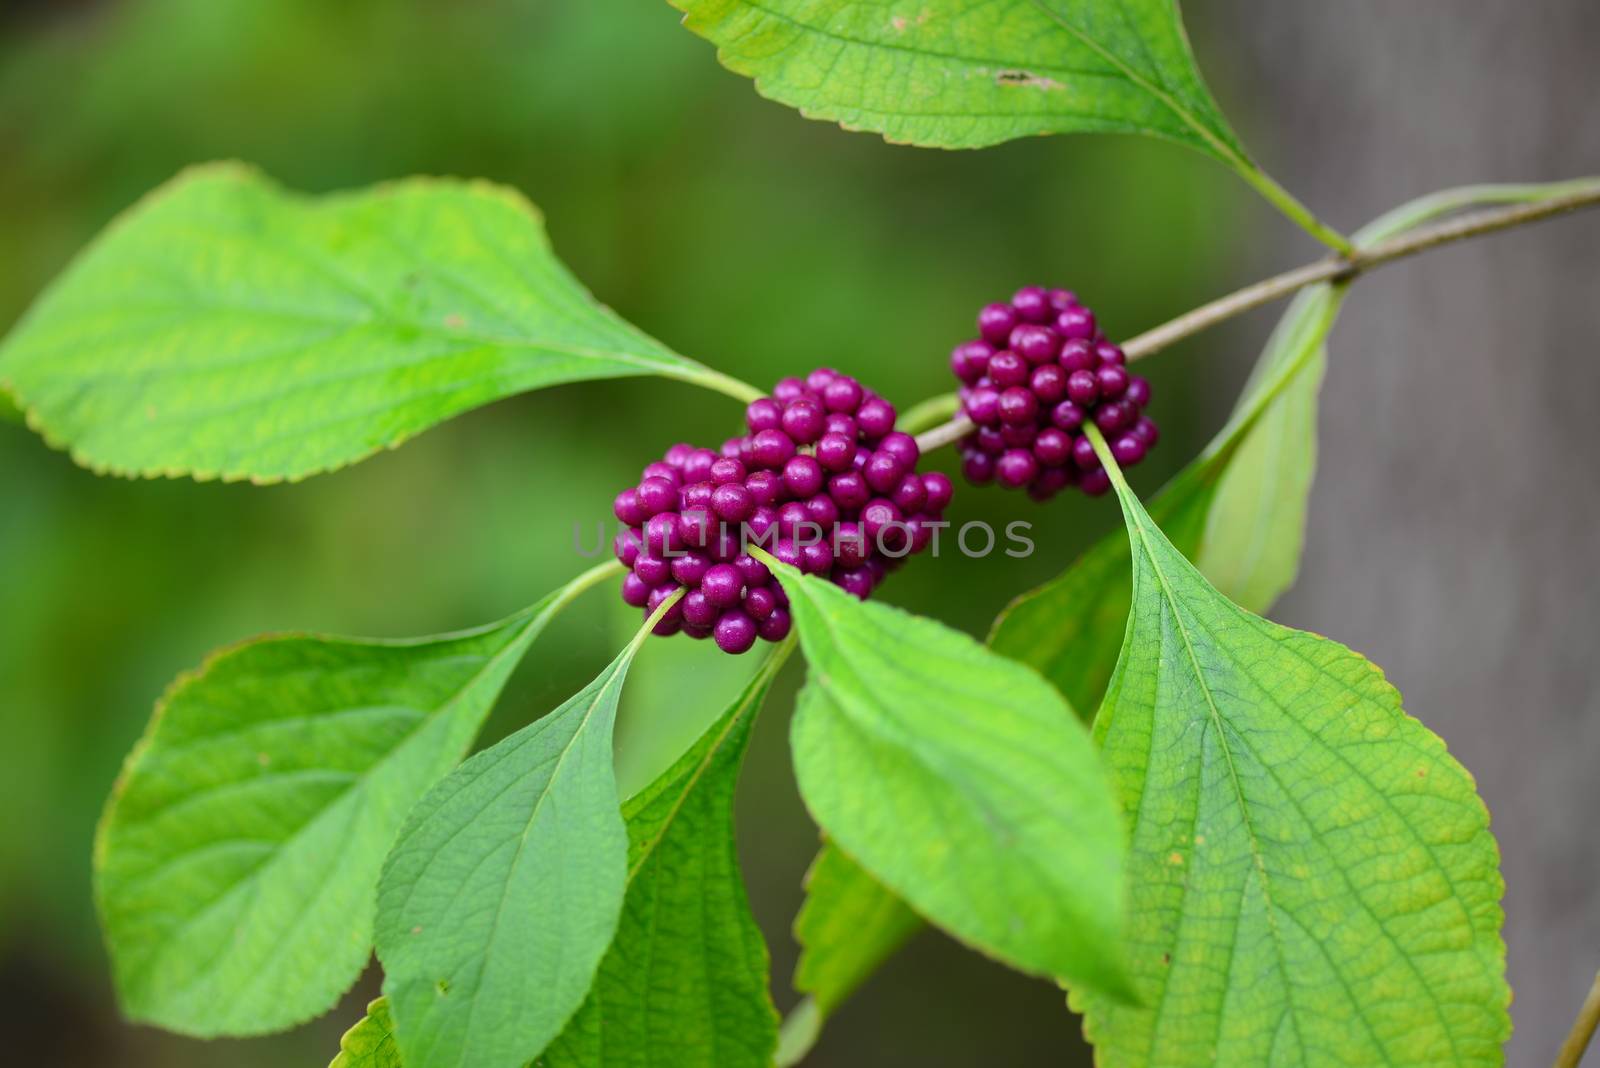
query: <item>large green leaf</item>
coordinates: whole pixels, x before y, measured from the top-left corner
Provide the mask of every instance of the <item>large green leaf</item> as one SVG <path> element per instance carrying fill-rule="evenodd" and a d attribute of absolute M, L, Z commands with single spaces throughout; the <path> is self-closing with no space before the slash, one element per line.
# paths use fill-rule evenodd
<path fill-rule="evenodd" d="M 289 193 L 244 166 L 214 164 L 187 172 L 141 202 L 102 234 L 44 295 L 0 348 L 0 384 L 14 393 L 36 429 L 87 467 L 116 474 L 277 481 L 333 469 L 392 446 L 460 412 L 518 392 L 582 380 L 658 373 L 744 395 L 749 389 L 672 352 L 597 303 L 554 257 L 537 210 L 514 191 L 484 183 L 416 178 L 357 193 L 308 198 Z"/>
<path fill-rule="evenodd" d="M 339 1053 L 328 1068 L 401 1068 L 402 1062 L 394 1039 L 393 1026 L 386 999 L 379 998 L 369 1003 L 366 1015 L 341 1038 Z"/>
<path fill-rule="evenodd" d="M 628 837 L 619 808 L 613 768 L 612 740 L 617 704 L 629 664 L 656 620 L 677 598 L 663 604 L 629 645 L 593 681 L 554 711 L 466 761 L 416 803 L 383 867 L 378 892 L 375 943 L 385 970 L 384 989 L 408 1068 L 517 1068 L 546 1048 L 583 1002 L 617 927 L 627 881 Z"/>
<path fill-rule="evenodd" d="M 777 1038 L 777 1014 L 769 994 L 769 954 L 745 898 L 733 837 L 733 794 L 752 725 L 790 646 L 775 652 L 731 706 L 675 764 L 624 806 L 630 843 L 628 887 L 620 924 L 585 1004 L 538 1063 L 549 1068 L 622 1068 L 661 1063 L 677 1068 L 769 1068 Z"/>
<path fill-rule="evenodd" d="M 789 650 L 785 647 L 771 656 L 732 705 L 673 766 L 622 807 L 628 834 L 628 885 L 619 926 L 584 1004 L 537 1063 L 542 1066 L 628 1066 L 651 1063 L 671 1050 L 674 1067 L 763 1068 L 771 1063 L 777 1018 L 768 993 L 768 954 L 745 898 L 733 842 L 732 807 L 735 786 L 752 725 Z M 386 1000 L 379 998 L 346 1037 L 331 1068 L 401 1068 Z"/>
<path fill-rule="evenodd" d="M 947 148 L 975 148 L 1029 135 L 1084 131 L 1136 132 L 1174 139 L 1233 163 L 1244 155 L 1199 75 L 1173 0 L 1123 0 L 1115 4 L 1083 0 L 891 0 L 882 4 L 847 0 L 672 0 L 685 14 L 685 25 L 717 46 L 720 60 L 733 71 L 752 77 L 761 93 L 819 119 L 836 120 L 848 128 L 879 132 L 892 141 Z"/>
<path fill-rule="evenodd" d="M 1116 483 L 1133 549 L 1134 598 L 1123 651 L 1094 726 L 1132 828 L 1128 951 L 1142 1003 L 1117 1002 L 1087 989 L 1072 994 L 1101 1065 L 1499 1065 L 1509 1023 L 1497 847 L 1470 775 L 1449 755 L 1442 741 L 1402 710 L 1400 697 L 1374 665 L 1336 642 L 1272 624 L 1224 598 L 1170 543 L 1118 475 Z"/>
<path fill-rule="evenodd" d="M 96 895 L 123 1008 L 131 1018 L 193 1035 L 253 1034 L 288 1028 L 331 1007 L 365 967 L 371 950 L 374 892 L 381 864 L 410 806 L 461 758 L 522 653 L 557 612 L 583 589 L 616 570 L 603 565 L 504 622 L 457 635 L 408 642 L 295 636 L 265 638 L 225 650 L 172 686 L 131 756 L 108 805 L 95 845 Z"/>
<path fill-rule="evenodd" d="M 812 997 L 822 1015 L 831 1014 L 881 963 L 901 947 L 921 926 L 921 920 L 897 897 L 829 842 L 823 846 L 806 877 L 806 901 L 796 918 L 795 935 L 803 950 L 795 977 L 795 989 Z"/>
<path fill-rule="evenodd" d="M 816 821 L 839 847 L 918 913 L 958 938 L 1021 970 L 1116 992 L 1125 989 L 1118 957 L 1123 908 L 1121 877 L 1124 840 L 1118 815 L 1090 738 L 1064 700 L 1036 672 L 992 653 L 960 632 L 882 604 L 862 603 L 833 585 L 771 561 L 789 595 L 809 670 L 791 733 L 800 790 Z"/>

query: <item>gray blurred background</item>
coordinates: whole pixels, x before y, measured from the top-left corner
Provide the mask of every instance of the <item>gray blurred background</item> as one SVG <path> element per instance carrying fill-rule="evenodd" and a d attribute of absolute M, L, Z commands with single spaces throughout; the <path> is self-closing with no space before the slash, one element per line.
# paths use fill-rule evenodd
<path fill-rule="evenodd" d="M 1320 251 L 1222 168 L 1183 149 L 1123 137 L 1051 138 L 958 155 L 890 147 L 763 102 L 658 0 L 279 1 L 249 5 L 199 0 L 9 0 L 0 14 L 0 329 L 114 212 L 191 161 L 245 157 L 302 190 L 341 189 L 413 172 L 482 175 L 519 186 L 544 207 L 558 251 L 605 301 L 682 351 L 758 383 L 824 362 L 858 373 L 903 406 L 950 387 L 943 360 L 979 305 L 1032 280 L 1074 286 L 1123 337 Z M 684 435 L 718 439 L 738 420 L 736 407 L 685 387 L 629 383 L 564 388 L 491 406 L 350 470 L 287 488 L 96 480 L 19 428 L 0 422 L 0 679 L 0 1028 L 17 1063 L 180 1067 L 323 1065 L 377 983 L 371 974 L 334 1014 L 291 1036 L 205 1045 L 117 1020 L 88 895 L 89 841 L 104 794 L 165 682 L 216 646 L 259 631 L 290 628 L 384 635 L 432 633 L 500 617 L 575 573 L 570 523 L 597 516 L 648 455 Z M 1360 281 L 1333 336 L 1321 427 L 1322 454 L 1302 580 L 1274 616 L 1340 639 L 1374 658 L 1481 782 L 1504 852 L 1515 1027 L 1510 1064 L 1548 1064 L 1600 960 L 1600 855 L 1590 846 L 1600 801 L 1600 689 L 1595 682 L 1600 440 L 1600 212 L 1441 251 Z M 1246 144 L 1285 185 L 1346 231 L 1412 195 L 1463 182 L 1550 179 L 1600 173 L 1600 7 L 1591 0 L 1342 0 L 1335 4 L 1221 1 L 1187 13 L 1201 65 Z M 839 1015 L 810 1062 L 825 1066 L 1055 1066 L 1089 1062 L 1060 996 L 925 934 Z M 1034 519 L 1042 551 L 1029 561 L 922 560 L 884 591 L 889 599 L 980 634 L 1009 596 L 1052 575 L 1119 520 L 1109 503 L 1065 499 L 1037 511 L 1013 494 L 962 492 L 960 519 Z M 787 932 L 814 840 L 787 769 L 784 692 L 759 727 L 740 796 L 740 840 L 753 902 L 772 947 L 776 996 L 786 1008 L 795 950 Z M 1215 431 L 1275 318 L 1275 309 L 1233 322 L 1150 362 L 1164 444 L 1134 481 L 1150 493 Z M 618 738 L 623 780 L 639 782 L 717 710 L 749 666 L 676 641 L 650 645 L 631 678 Z M 588 598 L 534 649 L 489 726 L 490 739 L 549 709 L 594 673 L 637 622 L 606 593 Z"/>

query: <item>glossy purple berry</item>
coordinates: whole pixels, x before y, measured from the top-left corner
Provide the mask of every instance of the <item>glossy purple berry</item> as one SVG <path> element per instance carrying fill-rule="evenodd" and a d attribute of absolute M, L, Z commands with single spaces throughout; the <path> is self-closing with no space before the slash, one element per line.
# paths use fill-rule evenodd
<path fill-rule="evenodd" d="M 1129 433 L 1119 437 L 1111 443 L 1111 451 L 1118 464 L 1122 466 L 1131 466 L 1141 461 L 1146 453 L 1146 447 L 1144 443 L 1139 437 Z"/>
<path fill-rule="evenodd" d="M 776 383 L 772 392 L 772 398 L 781 404 L 786 404 L 802 396 L 806 391 L 806 385 L 802 379 L 793 376 L 783 378 Z"/>
<path fill-rule="evenodd" d="M 1122 367 L 1114 365 L 1102 365 L 1096 373 L 1100 396 L 1104 398 L 1114 400 L 1122 397 L 1129 385 L 1129 377 Z"/>
<path fill-rule="evenodd" d="M 940 513 L 948 506 L 953 498 L 954 487 L 949 477 L 941 472 L 928 472 L 922 476 L 927 496 L 926 507 L 929 512 Z"/>
<path fill-rule="evenodd" d="M 741 553 L 731 562 L 739 573 L 746 586 L 754 588 L 766 585 L 771 579 L 770 572 L 764 563 L 748 553 Z"/>
<path fill-rule="evenodd" d="M 1123 366 L 1126 362 L 1125 352 L 1118 346 L 1108 342 L 1099 342 L 1094 349 L 1096 357 L 1100 364 L 1105 365 Z"/>
<path fill-rule="evenodd" d="M 637 488 L 629 488 L 618 493 L 614 499 L 613 506 L 614 514 L 619 521 L 629 526 L 641 525 L 650 515 L 638 500 Z"/>
<path fill-rule="evenodd" d="M 996 477 L 1001 484 L 1010 488 L 1020 488 L 1028 484 L 1039 473 L 1039 464 L 1032 452 L 1024 449 L 1011 449 L 1002 454 L 996 464 Z"/>
<path fill-rule="evenodd" d="M 1100 405 L 1094 412 L 1094 422 L 1106 434 L 1112 434 L 1133 424 L 1137 416 L 1131 407 L 1121 402 L 1113 402 Z"/>
<path fill-rule="evenodd" d="M 622 530 L 614 537 L 613 546 L 615 558 L 626 567 L 631 568 L 638 555 L 642 550 L 642 542 L 639 532 L 630 527 Z"/>
<path fill-rule="evenodd" d="M 903 514 L 912 515 L 921 512 L 926 505 L 927 493 L 923 478 L 915 473 L 908 473 L 903 476 L 893 489 L 890 498 L 895 505 Z"/>
<path fill-rule="evenodd" d="M 713 463 L 710 472 L 712 484 L 719 486 L 726 484 L 742 482 L 746 476 L 745 465 L 738 458 L 722 457 Z"/>
<path fill-rule="evenodd" d="M 746 408 L 746 425 L 752 434 L 764 430 L 780 428 L 784 408 L 781 403 L 773 397 L 763 397 L 751 402 Z"/>
<path fill-rule="evenodd" d="M 871 572 L 864 568 L 853 568 L 836 571 L 832 578 L 835 584 L 848 593 L 862 600 L 867 600 L 875 586 Z"/>
<path fill-rule="evenodd" d="M 828 483 L 829 492 L 840 508 L 846 510 L 859 508 L 870 499 L 871 491 L 863 475 L 859 472 L 853 471 L 833 476 Z"/>
<path fill-rule="evenodd" d="M 1132 429 L 1131 432 L 1145 443 L 1147 450 L 1155 445 L 1159 438 L 1159 431 L 1156 423 L 1148 417 L 1141 416 Z"/>
<path fill-rule="evenodd" d="M 1086 494 L 1092 497 L 1097 497 L 1102 495 L 1110 489 L 1111 481 L 1108 473 L 1103 467 L 1085 473 L 1079 482 L 1079 488 Z"/>
<path fill-rule="evenodd" d="M 853 378 L 841 375 L 828 384 L 822 395 L 825 408 L 831 412 L 851 414 L 857 410 L 864 398 L 864 392 L 859 382 Z"/>
<path fill-rule="evenodd" d="M 752 456 L 756 463 L 765 468 L 772 469 L 781 468 L 795 453 L 795 442 L 784 432 L 776 430 L 765 430 L 752 436 Z"/>
<path fill-rule="evenodd" d="M 1056 328 L 1065 339 L 1093 339 L 1096 333 L 1096 322 L 1093 313 L 1081 306 L 1075 306 L 1059 313 L 1056 319 Z"/>
<path fill-rule="evenodd" d="M 1070 434 L 1056 427 L 1047 427 L 1037 434 L 1032 446 L 1033 455 L 1046 467 L 1060 467 L 1072 458 L 1073 441 Z"/>
<path fill-rule="evenodd" d="M 814 393 L 820 394 L 839 374 L 835 369 L 824 367 L 819 367 L 808 373 L 805 378 L 805 382 L 807 389 Z"/>
<path fill-rule="evenodd" d="M 849 470 L 856 453 L 856 446 L 854 438 L 841 433 L 830 432 L 823 435 L 816 445 L 815 458 L 824 470 L 833 473 Z"/>
<path fill-rule="evenodd" d="M 817 493 L 803 503 L 807 519 L 825 531 L 830 531 L 839 520 L 841 515 L 838 505 L 831 496 L 825 493 Z"/>
<path fill-rule="evenodd" d="M 1062 340 L 1056 332 L 1048 327 L 1030 323 L 1016 327 L 1009 339 L 1009 348 L 1031 364 L 1044 364 L 1056 359 L 1061 348 Z"/>
<path fill-rule="evenodd" d="M 962 474 L 973 485 L 983 485 L 993 480 L 995 476 L 995 463 L 992 455 L 975 449 L 964 452 L 962 456 Z"/>
<path fill-rule="evenodd" d="M 1150 404 L 1151 392 L 1149 381 L 1145 378 L 1140 376 L 1133 376 L 1129 380 L 1124 398 L 1137 407 L 1142 409 Z"/>
<path fill-rule="evenodd" d="M 783 607 L 779 607 L 766 619 L 760 622 L 758 626 L 758 634 L 764 640 L 771 642 L 779 642 L 785 639 L 790 633 L 792 622 L 789 610 Z"/>
<path fill-rule="evenodd" d="M 987 375 L 992 385 L 1000 389 L 1021 385 L 1028 381 L 1031 366 L 1022 356 L 1014 352 L 1007 350 L 995 354 L 989 362 Z"/>
<path fill-rule="evenodd" d="M 1057 360 L 1059 366 L 1069 373 L 1081 370 L 1094 370 L 1099 364 L 1092 346 L 1086 339 L 1076 338 L 1066 341 Z"/>
<path fill-rule="evenodd" d="M 691 589 L 685 596 L 682 602 L 682 614 L 685 625 L 700 628 L 708 628 L 714 625 L 721 614 L 721 609 L 712 603 L 701 590 Z"/>
<path fill-rule="evenodd" d="M 689 483 L 709 480 L 711 467 L 718 458 L 718 454 L 709 449 L 694 449 L 685 459 L 682 469 L 682 478 L 685 483 Z"/>
<path fill-rule="evenodd" d="M 658 513 L 647 520 L 643 528 L 642 537 L 645 547 L 652 555 L 663 556 L 682 547 L 683 540 L 680 534 L 680 517 L 678 513 L 669 511 Z"/>
<path fill-rule="evenodd" d="M 771 590 L 758 587 L 747 592 L 744 598 L 742 606 L 745 612 L 758 622 L 769 617 L 774 610 L 778 607 L 776 598 Z"/>
<path fill-rule="evenodd" d="M 707 569 L 700 583 L 700 589 L 712 604 L 722 608 L 729 607 L 739 602 L 744 582 L 736 567 L 731 564 L 724 563 L 714 565 Z"/>
<path fill-rule="evenodd" d="M 1052 313 L 1048 292 L 1039 286 L 1026 286 L 1016 292 L 1012 297 L 1011 304 L 1020 319 L 1033 323 L 1042 323 L 1048 321 Z"/>
<path fill-rule="evenodd" d="M 906 465 L 896 456 L 886 451 L 881 450 L 872 454 L 862 473 L 868 486 L 877 493 L 888 493 L 897 485 L 906 470 Z"/>
<path fill-rule="evenodd" d="M 1093 444 L 1087 436 L 1076 438 L 1073 445 L 1072 458 L 1075 465 L 1085 471 L 1092 470 L 1100 466 L 1100 462 L 1094 448 Z"/>
<path fill-rule="evenodd" d="M 665 613 L 654 629 L 654 634 L 666 636 L 676 632 L 682 621 L 682 603 L 680 598 Z M 650 592 L 645 608 L 647 614 L 652 614 L 670 597 L 680 588 L 675 585 L 665 585 L 657 587 Z"/>
<path fill-rule="evenodd" d="M 724 653 L 741 654 L 748 651 L 754 644 L 758 635 L 757 623 L 745 612 L 734 609 L 724 613 L 714 626 L 713 635 L 716 644 Z"/>
<path fill-rule="evenodd" d="M 896 414 L 894 407 L 887 401 L 879 397 L 872 397 L 863 401 L 854 416 L 860 432 L 868 438 L 875 440 L 883 437 L 894 429 Z"/>
<path fill-rule="evenodd" d="M 825 432 L 825 415 L 824 408 L 814 401 L 802 397 L 788 405 L 784 410 L 781 423 L 781 430 L 796 444 L 812 444 Z"/>
<path fill-rule="evenodd" d="M 990 360 L 995 353 L 994 347 L 984 340 L 978 339 L 959 344 L 952 352 L 950 362 L 952 372 L 963 382 L 969 385 L 974 383 L 985 374 Z"/>
<path fill-rule="evenodd" d="M 914 437 L 901 431 L 893 431 L 883 436 L 877 447 L 878 451 L 890 454 L 900 461 L 905 468 L 909 469 L 914 467 L 920 459 L 920 450 Z"/>
<path fill-rule="evenodd" d="M 624 576 L 622 587 L 622 598 L 625 603 L 633 607 L 644 607 L 654 586 L 636 573 L 630 573 Z"/>
<path fill-rule="evenodd" d="M 971 391 L 964 406 L 969 418 L 978 425 L 991 425 L 1000 421 L 1000 393 L 995 388 L 980 386 Z"/>
<path fill-rule="evenodd" d="M 1081 370 L 1072 372 L 1068 377 L 1066 385 L 1068 398 L 1075 404 L 1086 408 L 1094 404 L 1099 397 L 1099 381 L 1092 371 Z"/>
<path fill-rule="evenodd" d="M 757 506 L 775 505 L 781 501 L 787 492 L 781 473 L 768 470 L 760 470 L 746 476 L 745 486 Z"/>
<path fill-rule="evenodd" d="M 1029 380 L 1029 388 L 1042 405 L 1054 405 L 1066 397 L 1068 373 L 1057 364 L 1051 363 L 1034 368 Z"/>
<path fill-rule="evenodd" d="M 687 587 L 698 586 L 712 564 L 709 556 L 703 552 L 691 551 L 670 558 L 671 577 L 678 583 Z"/>
<path fill-rule="evenodd" d="M 1083 423 L 1086 417 L 1084 409 L 1070 401 L 1064 401 L 1052 407 L 1050 419 L 1053 425 L 1061 430 L 1072 431 L 1078 429 Z"/>
<path fill-rule="evenodd" d="M 717 486 L 713 494 L 711 506 L 717 517 L 726 522 L 739 523 L 749 518 L 756 508 L 756 500 L 747 487 L 739 481 Z"/>
<path fill-rule="evenodd" d="M 651 479 L 663 479 L 673 486 L 677 486 L 681 480 L 680 469 L 661 461 L 657 461 L 645 466 L 641 474 L 641 481 Z"/>
<path fill-rule="evenodd" d="M 790 458 L 783 466 L 783 480 L 788 492 L 796 498 L 806 498 L 816 493 L 823 487 L 824 473 L 822 466 L 814 456 L 806 455 L 797 455 Z"/>
<path fill-rule="evenodd" d="M 1021 424 L 1031 422 L 1037 414 L 1038 402 L 1031 391 L 1021 386 L 1009 388 L 1001 393 L 999 399 L 999 417 L 1002 422 L 1012 424 Z"/>
<path fill-rule="evenodd" d="M 996 346 L 1003 346 L 1007 341 L 1011 332 L 1019 321 L 1016 311 L 1009 304 L 995 303 L 986 306 L 980 310 L 977 320 L 978 329 L 983 339 Z"/>

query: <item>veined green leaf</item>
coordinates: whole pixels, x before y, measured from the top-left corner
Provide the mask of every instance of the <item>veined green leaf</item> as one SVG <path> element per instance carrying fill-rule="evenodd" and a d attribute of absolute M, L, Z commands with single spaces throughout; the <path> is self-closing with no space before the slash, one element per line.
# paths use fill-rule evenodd
<path fill-rule="evenodd" d="M 921 927 L 921 920 L 896 896 L 832 844 L 824 844 L 806 878 L 807 898 L 796 919 L 795 935 L 803 949 L 795 978 L 795 989 L 812 997 L 821 1015 L 830 1015 L 883 961 L 895 952 Z"/>
<path fill-rule="evenodd" d="M 134 1019 L 197 1036 L 258 1034 L 290 1027 L 328 1009 L 359 975 L 371 953 L 374 890 L 383 859 L 409 807 L 461 758 L 521 655 L 554 615 L 581 591 L 616 570 L 605 564 L 504 622 L 456 635 L 405 642 L 292 636 L 259 639 L 218 653 L 197 672 L 180 678 L 160 703 L 146 735 L 133 751 L 107 807 L 95 845 L 96 896 L 124 1012 Z"/>
<path fill-rule="evenodd" d="M 620 923 L 584 1005 L 538 1061 L 540 1066 L 632 1066 L 671 1051 L 673 1066 L 717 1068 L 767 1068 L 776 1039 L 776 1015 L 768 990 L 768 954 L 745 897 L 732 839 L 733 793 L 754 720 L 789 652 L 787 645 L 772 655 L 732 705 L 677 762 L 623 807 L 628 837 L 628 885 Z M 346 1038 L 331 1068 L 401 1068 L 385 999 L 379 999 Z"/>
<path fill-rule="evenodd" d="M 993 654 L 961 633 L 885 605 L 860 602 L 831 584 L 772 561 L 787 594 L 810 669 L 791 731 L 800 791 L 818 824 L 853 859 L 924 917 L 968 943 L 1020 970 L 1118 993 L 1125 989 L 1120 963 L 1123 830 L 1088 735 L 1060 695 L 1032 670 Z"/>
<path fill-rule="evenodd" d="M 1173 0 L 1125 0 L 1113 6 L 1088 0 L 895 0 L 881 4 L 843 0 L 671 0 L 685 15 L 685 26 L 715 44 L 722 64 L 755 80 L 759 91 L 812 117 L 883 134 L 888 140 L 944 148 L 976 148 L 1028 135 L 1086 131 L 1134 132 L 1170 138 L 1232 162 L 1244 154 L 1200 78 Z"/>
<path fill-rule="evenodd" d="M 613 768 L 612 737 L 617 704 L 628 666 L 656 620 L 675 602 L 667 601 L 597 678 L 557 709 L 466 761 L 416 803 L 384 865 L 379 883 L 375 942 L 385 973 L 384 990 L 408 1068 L 518 1068 L 545 1048 L 582 1004 L 617 926 L 627 880 L 628 838 L 619 809 Z"/>
<path fill-rule="evenodd" d="M 666 1062 L 677 1068 L 770 1068 L 777 1039 L 777 1013 L 769 995 L 769 955 L 746 899 L 733 840 L 733 795 L 753 722 L 792 645 L 773 653 L 734 703 L 676 763 L 624 806 L 629 838 L 629 878 L 621 921 L 585 1004 L 538 1063 L 549 1068 L 628 1068 Z"/>
<path fill-rule="evenodd" d="M 340 1051 L 328 1068 L 401 1068 L 402 1064 L 394 1038 L 392 1021 L 386 999 L 380 997 L 369 1004 L 366 1015 L 341 1038 Z"/>
<path fill-rule="evenodd" d="M 414 178 L 361 192 L 311 198 L 291 194 L 244 166 L 211 165 L 186 172 L 127 212 L 77 259 L 0 347 L 0 385 L 12 391 L 37 430 L 88 468 L 115 474 L 275 481 L 300 478 L 355 462 L 464 411 L 516 393 L 573 381 L 653 374 L 695 382 L 749 399 L 754 391 L 674 353 L 599 305 L 554 257 L 537 210 L 513 190 L 478 182 Z"/>
<path fill-rule="evenodd" d="M 1332 641 L 1272 624 L 1223 597 L 1167 540 L 1119 475 L 1114 476 L 1133 548 L 1134 597 L 1124 648 L 1094 727 L 1132 826 L 1129 952 L 1142 1004 L 1136 1006 L 1081 989 L 1072 994 L 1100 1064 L 1499 1065 L 1509 1025 L 1497 847 L 1471 777 L 1424 726 L 1404 713 L 1399 695 L 1368 660 Z"/>

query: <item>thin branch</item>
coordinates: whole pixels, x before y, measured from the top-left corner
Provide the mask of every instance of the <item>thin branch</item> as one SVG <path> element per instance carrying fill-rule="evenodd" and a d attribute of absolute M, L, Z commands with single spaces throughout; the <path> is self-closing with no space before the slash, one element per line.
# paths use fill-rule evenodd
<path fill-rule="evenodd" d="M 1554 1063 L 1554 1068 L 1577 1068 L 1600 1021 L 1600 974 L 1595 980 L 1564 1043 Z"/>
<path fill-rule="evenodd" d="M 1380 266 L 1457 241 L 1600 205 L 1600 180 L 1582 180 L 1571 184 L 1572 192 L 1531 203 L 1523 203 L 1473 212 L 1441 223 L 1417 227 L 1396 236 L 1357 248 L 1350 255 L 1333 255 L 1242 288 L 1124 342 L 1121 346 L 1130 361 L 1145 358 L 1184 338 L 1319 282 L 1347 281 Z M 949 422 L 930 429 L 916 438 L 923 454 L 959 440 L 973 429 L 973 424 L 959 414 Z M 947 399 L 938 397 L 928 405 Z"/>
<path fill-rule="evenodd" d="M 1352 255 L 1334 255 L 1254 284 L 1198 308 L 1123 343 L 1129 361 L 1144 358 L 1184 338 L 1243 313 L 1289 295 L 1306 286 L 1325 281 L 1351 279 L 1376 267 L 1460 240 L 1521 225 L 1600 204 L 1600 184 L 1561 197 L 1475 212 L 1431 226 L 1424 226 L 1356 250 Z"/>

